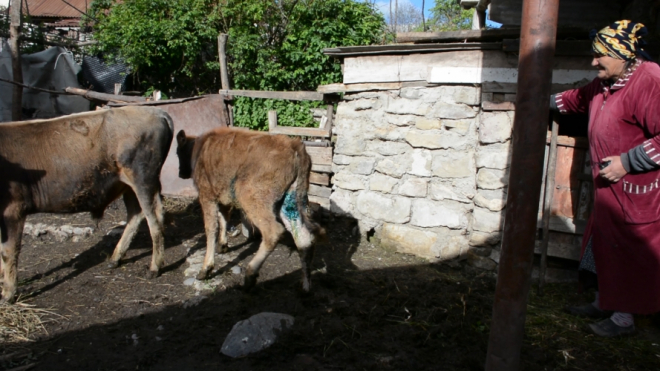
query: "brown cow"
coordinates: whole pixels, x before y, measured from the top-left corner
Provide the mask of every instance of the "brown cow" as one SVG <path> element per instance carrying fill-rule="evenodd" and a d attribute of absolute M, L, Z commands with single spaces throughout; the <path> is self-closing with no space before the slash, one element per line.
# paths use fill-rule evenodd
<path fill-rule="evenodd" d="M 160 172 L 173 138 L 173 124 L 169 115 L 160 109 L 149 107 L 125 107 L 116 109 L 82 113 L 53 119 L 0 124 L 0 212 L 1 272 L 5 271 L 1 302 L 13 301 L 16 289 L 17 266 L 24 223 L 27 215 L 40 212 L 69 213 L 88 211 L 96 221 L 101 218 L 106 207 L 122 194 L 127 211 L 127 226 L 110 259 L 110 267 L 116 267 L 136 233 L 140 222 L 146 217 L 154 246 L 149 276 L 156 276 L 163 263 L 163 214 L 160 193 Z"/>
<path fill-rule="evenodd" d="M 258 252 L 248 265 L 244 283 L 246 290 L 255 285 L 260 267 L 273 250 L 286 228 L 294 238 L 301 261 L 303 277 L 303 290 L 308 292 L 310 288 L 310 269 L 313 253 L 313 244 L 316 237 L 325 233 L 323 229 L 309 219 L 306 208 L 311 161 L 302 142 L 282 135 L 274 135 L 230 128 L 220 128 L 208 132 L 199 137 L 187 137 L 182 129 L 177 135 L 179 166 L 179 177 L 185 179 L 192 178 L 199 192 L 199 199 L 203 212 L 207 243 L 205 259 L 197 279 L 207 279 L 214 266 L 214 256 L 219 239 L 223 252 L 227 244 L 226 223 L 229 213 L 233 207 L 241 208 L 246 216 L 261 232 L 262 240 Z M 284 226 L 278 222 L 277 213 Z"/>

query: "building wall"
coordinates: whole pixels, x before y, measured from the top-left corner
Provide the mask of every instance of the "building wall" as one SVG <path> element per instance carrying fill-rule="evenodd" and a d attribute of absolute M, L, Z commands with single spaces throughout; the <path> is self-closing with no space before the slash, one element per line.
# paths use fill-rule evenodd
<path fill-rule="evenodd" d="M 506 191 L 513 112 L 486 112 L 481 110 L 481 88 L 473 85 L 449 85 L 433 87 L 415 87 L 384 91 L 347 94 L 337 109 L 334 132 L 337 136 L 333 165 L 333 193 L 331 197 L 331 211 L 357 218 L 363 237 L 372 232 L 382 246 L 432 259 L 447 259 L 467 255 L 473 264 L 488 269 L 494 269 L 497 261 Z"/>

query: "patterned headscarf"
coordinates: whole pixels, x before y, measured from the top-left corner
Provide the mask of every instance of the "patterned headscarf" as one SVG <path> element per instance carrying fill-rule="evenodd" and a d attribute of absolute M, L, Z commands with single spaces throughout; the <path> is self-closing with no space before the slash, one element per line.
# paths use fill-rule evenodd
<path fill-rule="evenodd" d="M 613 23 L 597 32 L 595 29 L 591 31 L 590 36 L 592 40 L 592 49 L 595 54 L 606 55 L 618 59 L 628 61 L 640 56 L 648 60 L 652 60 L 650 57 L 641 47 L 647 43 L 641 38 L 648 33 L 647 28 L 641 23 L 636 23 L 629 20 L 622 20 Z"/>

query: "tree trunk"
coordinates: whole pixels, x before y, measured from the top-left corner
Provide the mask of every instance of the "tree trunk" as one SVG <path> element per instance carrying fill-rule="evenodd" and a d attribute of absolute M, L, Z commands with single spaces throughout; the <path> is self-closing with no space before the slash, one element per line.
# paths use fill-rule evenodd
<path fill-rule="evenodd" d="M 20 47 L 19 40 L 21 29 L 21 12 L 22 0 L 11 0 L 10 7 L 10 36 L 9 45 L 11 50 L 12 62 L 13 81 L 19 84 L 23 84 L 22 68 L 21 64 Z M 12 121 L 20 121 L 22 118 L 22 99 L 23 87 L 14 83 L 12 97 Z"/>

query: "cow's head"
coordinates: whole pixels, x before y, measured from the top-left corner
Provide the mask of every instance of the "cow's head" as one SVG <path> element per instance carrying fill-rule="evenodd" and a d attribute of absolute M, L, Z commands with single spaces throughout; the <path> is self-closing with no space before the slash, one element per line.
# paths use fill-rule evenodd
<path fill-rule="evenodd" d="M 195 137 L 187 137 L 184 130 L 180 130 L 176 136 L 177 142 L 177 155 L 179 159 L 179 177 L 183 179 L 187 179 L 191 178 L 193 169 L 192 162 L 192 154 L 195 141 Z"/>

